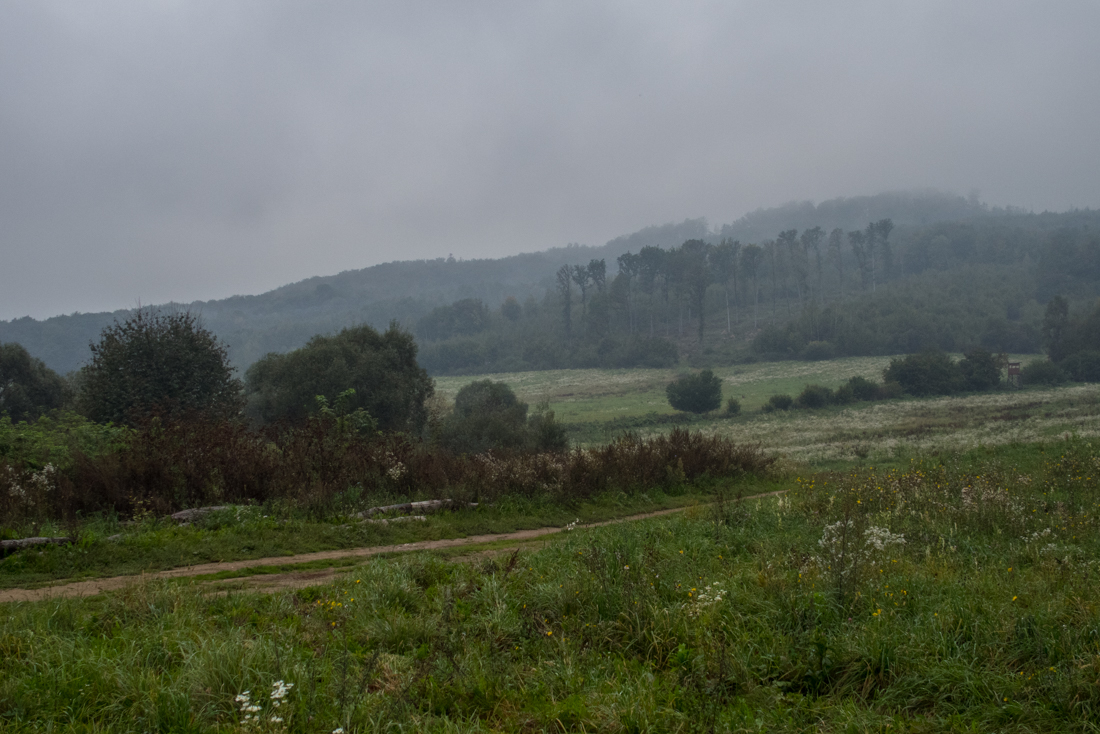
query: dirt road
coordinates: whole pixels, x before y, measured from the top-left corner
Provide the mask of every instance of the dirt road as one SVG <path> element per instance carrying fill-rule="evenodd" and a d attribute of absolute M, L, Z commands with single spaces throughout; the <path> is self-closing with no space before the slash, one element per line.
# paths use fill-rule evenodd
<path fill-rule="evenodd" d="M 129 585 L 151 580 L 184 578 L 259 567 L 291 565 L 311 562 L 373 556 L 383 554 L 445 549 L 511 541 L 523 542 L 564 531 L 559 526 L 507 533 L 479 535 L 461 538 L 414 542 L 400 545 L 378 546 L 236 561 L 203 564 L 138 575 L 110 577 L 67 583 L 33 589 L 12 589 L 0 590 L 0 603 L 41 601 L 47 599 L 85 597 L 123 588 Z M 315 570 L 248 577 L 231 580 L 236 584 L 244 583 L 259 590 L 274 591 L 283 588 L 297 588 L 328 582 L 340 569 L 315 569 Z M 577 527 L 588 528 L 647 519 L 671 514 L 688 509 L 684 507 L 635 515 Z M 782 494 L 783 490 L 746 497 L 742 499 L 756 499 Z M 211 584 L 226 584 L 222 581 Z"/>

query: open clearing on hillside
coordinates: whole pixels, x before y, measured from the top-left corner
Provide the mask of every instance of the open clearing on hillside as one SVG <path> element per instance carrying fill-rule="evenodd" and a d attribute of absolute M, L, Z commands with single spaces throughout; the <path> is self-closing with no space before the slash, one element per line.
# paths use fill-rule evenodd
<path fill-rule="evenodd" d="M 521 399 L 533 405 L 547 400 L 559 419 L 567 423 L 585 422 L 644 416 L 649 414 L 670 415 L 676 413 L 668 404 L 664 389 L 670 381 L 687 369 L 576 369 L 435 378 L 437 391 L 452 400 L 462 387 L 476 380 L 487 379 L 506 382 Z M 797 394 L 809 382 L 835 387 L 856 375 L 881 381 L 882 370 L 889 364 L 890 357 L 856 357 L 817 362 L 786 361 L 761 363 L 713 368 L 714 373 L 723 379 L 725 397 L 738 397 L 744 410 L 758 410 L 771 395 L 778 393 Z"/>
<path fill-rule="evenodd" d="M 1053 388 L 1013 390 L 963 396 L 892 400 L 811 411 L 801 410 L 764 414 L 759 409 L 773 393 L 798 394 L 806 384 L 817 383 L 833 389 L 855 375 L 879 380 L 891 357 L 866 357 L 817 362 L 774 362 L 715 369 L 724 382 L 723 395 L 741 400 L 742 414 L 731 418 L 719 412 L 702 418 L 688 417 L 684 426 L 746 442 L 758 442 L 766 449 L 801 463 L 897 460 L 918 452 L 958 450 L 1017 442 L 1045 441 L 1071 434 L 1088 437 L 1100 434 L 1100 385 L 1077 385 Z M 555 371 L 437 378 L 437 389 L 451 399 L 463 385 L 480 378 L 504 381 L 531 404 L 544 399 L 582 444 L 610 439 L 626 427 L 643 435 L 667 432 L 678 424 L 669 420 L 675 413 L 665 398 L 664 389 L 677 370 L 561 370 Z M 1026 361 L 1028 355 L 1011 357 Z"/>

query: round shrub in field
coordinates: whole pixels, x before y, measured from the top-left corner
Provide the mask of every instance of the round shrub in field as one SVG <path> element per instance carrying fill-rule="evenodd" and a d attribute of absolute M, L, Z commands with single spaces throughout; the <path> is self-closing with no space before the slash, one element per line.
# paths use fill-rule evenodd
<path fill-rule="evenodd" d="M 859 401 L 872 401 L 881 398 L 881 388 L 877 383 L 860 376 L 855 376 L 850 378 L 846 385 L 850 390 L 853 398 Z"/>
<path fill-rule="evenodd" d="M 829 388 L 819 385 L 807 385 L 797 399 L 797 405 L 801 408 L 816 409 L 825 407 L 833 402 L 833 392 Z"/>
<path fill-rule="evenodd" d="M 837 389 L 833 394 L 833 402 L 838 405 L 846 405 L 855 401 L 855 397 L 852 389 L 850 385 L 846 383 L 837 388 Z"/>
<path fill-rule="evenodd" d="M 456 396 L 453 413 L 443 421 L 438 437 L 439 443 L 457 453 L 479 453 L 496 449 L 548 451 L 563 451 L 568 448 L 568 441 L 563 427 L 555 419 L 547 404 L 538 405 L 534 414 L 528 417 L 528 405 L 520 400 L 506 383 L 486 379 L 471 383 L 462 388 Z"/>
<path fill-rule="evenodd" d="M 686 375 L 679 378 L 668 385 L 666 389 L 666 394 L 670 404 L 676 410 L 701 414 L 718 409 L 721 405 L 721 393 L 722 381 L 708 369 L 702 371 L 696 375 Z"/>
<path fill-rule="evenodd" d="M 794 400 L 790 395 L 784 394 L 777 394 L 770 397 L 768 401 L 763 407 L 763 412 L 773 412 L 777 410 L 781 410 L 786 411 L 791 409 L 794 404 Z"/>
<path fill-rule="evenodd" d="M 1025 365 L 1021 371 L 1021 382 L 1025 385 L 1054 385 L 1064 383 L 1067 378 L 1062 369 L 1057 365 L 1045 359 L 1036 359 Z"/>
<path fill-rule="evenodd" d="M 740 402 L 735 398 L 730 397 L 727 401 L 726 406 L 726 411 L 727 415 L 736 415 L 740 414 L 741 410 Z"/>
<path fill-rule="evenodd" d="M 444 427 L 444 444 L 458 452 L 475 453 L 495 448 L 521 448 L 527 441 L 526 433 L 528 405 L 519 400 L 507 384 L 486 379 L 470 383 L 461 389 L 456 396 L 453 414 Z"/>
<path fill-rule="evenodd" d="M 962 374 L 966 389 L 976 391 L 983 391 L 990 390 L 998 386 L 1001 381 L 1001 362 L 988 350 L 980 348 L 969 351 L 957 365 Z"/>
<path fill-rule="evenodd" d="M 906 393 L 914 396 L 945 395 L 956 393 L 966 389 L 966 380 L 961 369 L 946 353 L 936 350 L 928 350 L 917 354 L 913 354 L 901 359 L 893 359 L 884 373 L 884 382 L 898 382 Z"/>

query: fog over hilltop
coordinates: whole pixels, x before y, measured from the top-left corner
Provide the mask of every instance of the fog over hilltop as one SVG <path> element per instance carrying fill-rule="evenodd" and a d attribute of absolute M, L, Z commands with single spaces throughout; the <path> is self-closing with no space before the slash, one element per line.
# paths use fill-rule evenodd
<path fill-rule="evenodd" d="M 597 244 L 650 223 L 699 218 L 722 223 L 773 204 L 929 186 L 1036 211 L 1095 206 L 1100 202 L 1098 66 L 1092 30 L 1100 25 L 1100 5 L 1083 0 L 1044 4 L 992 2 L 682 3 L 318 3 L 223 1 L 90 4 L 46 0 L 0 7 L 0 319 L 95 311 L 261 292 L 298 279 L 396 260 L 444 257 L 483 258 L 543 250 L 570 242 Z"/>

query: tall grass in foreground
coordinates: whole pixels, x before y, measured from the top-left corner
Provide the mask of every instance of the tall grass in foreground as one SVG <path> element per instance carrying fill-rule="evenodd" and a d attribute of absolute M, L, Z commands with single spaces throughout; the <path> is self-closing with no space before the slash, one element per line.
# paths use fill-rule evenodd
<path fill-rule="evenodd" d="M 423 555 L 374 562 L 334 585 L 267 597 L 245 594 L 210 596 L 183 584 L 143 584 L 104 599 L 9 606 L 0 618 L 0 723 L 15 731 L 49 725 L 56 731 L 246 731 L 235 696 L 247 690 L 255 701 L 280 681 L 293 684 L 273 723 L 265 708 L 263 728 L 296 732 L 359 731 L 1097 731 L 1100 718 L 1100 546 L 1096 531 L 1100 482 L 1095 447 L 1080 440 L 1048 446 L 1037 470 L 1024 474 L 1009 451 L 982 462 L 930 459 L 897 471 L 866 471 L 803 478 L 787 496 L 748 504 L 730 498 L 671 519 L 570 532 L 542 551 L 457 565 Z"/>

